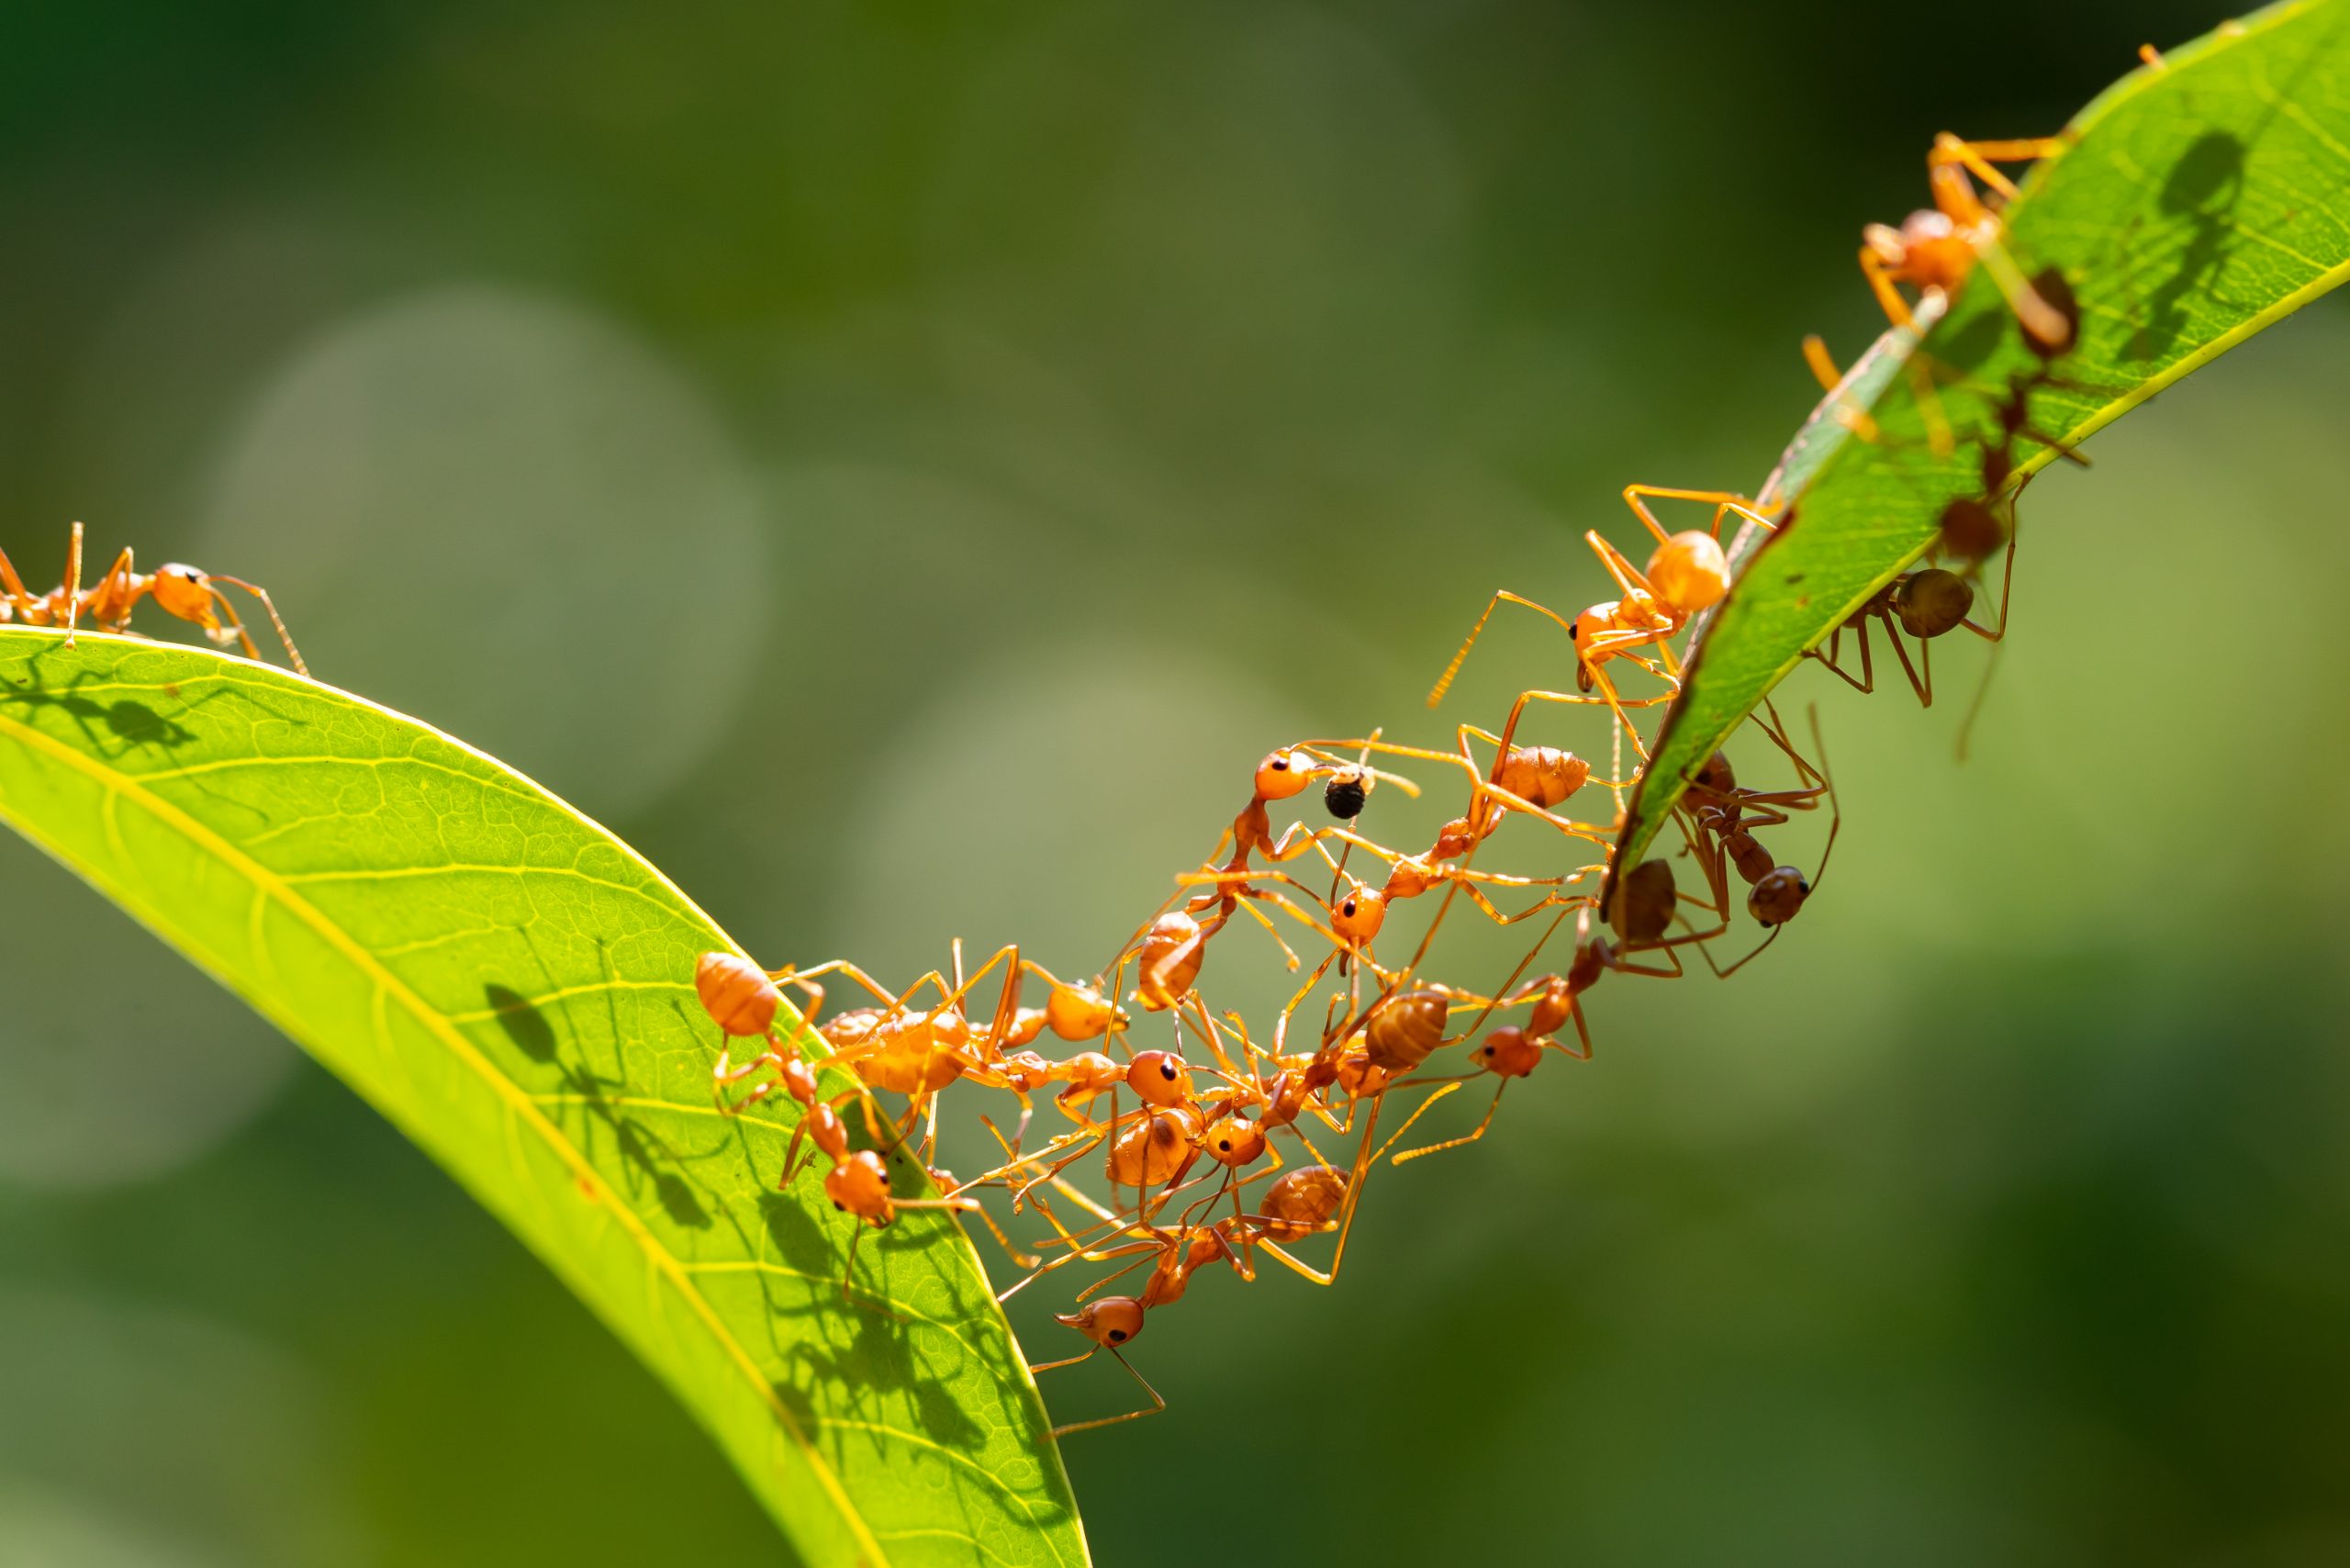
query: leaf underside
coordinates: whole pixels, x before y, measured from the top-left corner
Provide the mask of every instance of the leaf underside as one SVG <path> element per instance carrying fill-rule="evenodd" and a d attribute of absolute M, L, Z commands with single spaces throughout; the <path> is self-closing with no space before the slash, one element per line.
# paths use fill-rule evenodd
<path fill-rule="evenodd" d="M 2028 274 L 2059 267 L 2081 303 L 2079 341 L 2027 401 L 2032 429 L 2073 446 L 2190 372 L 2350 277 L 2350 4 L 2302 0 L 2231 24 L 2121 80 L 2072 121 L 2069 148 L 2037 163 L 2006 216 L 2008 245 Z M 1921 313 L 1917 332 L 1889 330 L 1805 424 L 1760 494 L 1765 505 L 1794 504 L 1793 525 L 1739 540 L 1734 590 L 1696 635 L 1683 692 L 1669 709 L 1619 839 L 1615 867 L 1638 865 L 1698 768 L 1813 645 L 1932 545 L 1946 505 L 1983 491 L 1981 442 L 2015 376 L 2038 369 L 1998 289 L 1979 266 L 1945 314 Z M 2057 454 L 2050 443 L 2022 440 L 2013 489 Z M 1878 428 L 1874 442 L 1853 438 L 1839 408 L 1864 408 Z M 1930 439 L 1929 410 L 1936 408 L 1957 438 L 1942 454 Z"/>
<path fill-rule="evenodd" d="M 709 1074 L 718 1044 L 690 984 L 697 954 L 733 945 L 683 895 L 628 847 L 535 785 L 431 729 L 319 683 L 207 651 L 85 633 L 71 651 L 56 632 L 0 629 L 0 815 L 280 1025 L 432 1155 L 537 1252 L 674 1390 L 716 1438 L 810 1564 L 1083 1563 L 1084 1538 L 1033 1383 L 969 1243 L 951 1217 L 910 1213 L 858 1249 L 859 1305 L 845 1305 L 840 1280 L 851 1226 L 823 1201 L 815 1171 L 777 1191 L 791 1121 L 767 1107 L 731 1120 L 713 1111 Z"/>

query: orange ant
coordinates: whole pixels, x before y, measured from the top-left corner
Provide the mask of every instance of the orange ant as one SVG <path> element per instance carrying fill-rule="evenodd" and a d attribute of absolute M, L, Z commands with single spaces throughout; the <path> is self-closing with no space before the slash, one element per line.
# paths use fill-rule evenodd
<path fill-rule="evenodd" d="M 167 613 L 198 626 L 217 647 L 241 644 L 245 656 L 259 661 L 259 648 L 218 584 L 242 588 L 261 602 L 297 673 L 309 674 L 272 599 L 263 588 L 240 578 L 205 572 L 185 564 L 168 564 L 151 575 L 136 572 L 132 549 L 126 546 L 104 576 L 86 590 L 81 585 L 84 558 L 84 525 L 73 523 L 64 585 L 40 597 L 29 592 L 4 552 L 0 554 L 0 622 L 15 617 L 32 626 L 65 628 L 70 647 L 82 622 L 102 632 L 125 633 L 138 604 L 150 597 Z"/>
<path fill-rule="evenodd" d="M 1203 1226 L 1186 1223 L 1171 1231 L 1149 1225 L 1135 1227 L 1143 1239 L 1092 1251 L 1077 1246 L 1078 1238 L 1062 1232 L 1076 1249 L 1046 1269 L 1079 1260 L 1109 1260 L 1141 1253 L 1134 1261 L 1087 1289 L 1089 1295 L 1149 1261 L 1153 1270 L 1139 1295 L 1104 1295 L 1055 1319 L 1092 1342 L 1081 1354 L 1030 1366 L 1032 1375 L 1080 1364 L 1103 1350 L 1109 1351 L 1151 1399 L 1149 1407 L 1054 1427 L 1048 1440 L 1158 1414 L 1167 1409 L 1166 1401 L 1122 1353 L 1143 1330 L 1149 1311 L 1181 1301 L 1197 1270 L 1222 1260 L 1248 1278 L 1252 1277 L 1239 1254 L 1252 1245 L 1260 1246 L 1307 1277 L 1328 1282 L 1287 1253 L 1281 1245 L 1329 1228 L 1349 1189 L 1348 1176 L 1332 1167 L 1318 1164 L 1290 1170 L 1269 1185 L 1256 1214 Z"/>
<path fill-rule="evenodd" d="M 1969 143 L 1943 131 L 1928 155 L 1929 183 L 1935 206 L 1914 212 L 1897 228 L 1874 223 L 1864 227 L 1859 264 L 1888 319 L 1905 328 L 1913 325 L 1911 308 L 1897 286 L 1907 282 L 1925 294 L 1950 299 L 1978 261 L 1988 271 L 2029 338 L 2055 351 L 2071 343 L 2074 325 L 2025 278 L 2002 244 L 2002 209 L 2019 195 L 2017 187 L 1994 165 L 2000 162 L 2022 162 L 2047 157 L 2068 145 L 2064 137 Z"/>
<path fill-rule="evenodd" d="M 852 1152 L 836 1108 L 837 1100 L 863 1092 L 856 1088 L 830 1102 L 822 1098 L 816 1071 L 801 1056 L 783 1054 L 773 1030 L 783 998 L 770 976 L 739 955 L 714 950 L 702 954 L 697 963 L 696 990 L 706 1009 L 727 1038 L 761 1038 L 770 1049 L 741 1069 L 731 1069 L 723 1051 L 713 1079 L 722 1086 L 771 1064 L 778 1076 L 728 1113 L 738 1112 L 779 1085 L 800 1105 L 802 1114 L 786 1154 L 781 1184 L 788 1186 L 797 1171 L 796 1160 L 803 1135 L 832 1164 L 823 1180 L 824 1193 L 835 1209 L 856 1218 L 842 1282 L 844 1301 L 852 1301 L 856 1250 L 865 1229 L 888 1227 L 903 1210 L 982 1212 L 974 1201 L 953 1196 L 927 1199 L 900 1198 L 894 1193 L 884 1156 L 870 1148 Z M 989 1219 L 989 1227 L 1015 1260 L 1024 1257 Z"/>
<path fill-rule="evenodd" d="M 1495 593 L 1427 697 L 1428 707 L 1436 707 L 1460 671 L 1494 609 L 1505 601 L 1533 610 L 1567 632 L 1576 649 L 1578 691 L 1598 691 L 1645 761 L 1648 751 L 1623 710 L 1670 701 L 1673 693 L 1635 701 L 1624 700 L 1604 666 L 1613 659 L 1628 659 L 1679 690 L 1679 667 L 1669 644 L 1695 616 L 1718 603 L 1728 594 L 1731 575 L 1718 540 L 1722 520 L 1730 513 L 1767 531 L 1776 526 L 1746 498 L 1725 492 L 1688 490 L 1635 484 L 1622 492 L 1628 507 L 1659 541 L 1644 574 L 1596 531 L 1587 531 L 1585 540 L 1617 584 L 1620 598 L 1589 606 L 1571 622 L 1544 606 L 1504 589 Z M 1646 503 L 1646 498 L 1694 500 L 1716 508 L 1711 530 L 1668 534 Z M 1537 690 L 1520 695 L 1520 709 L 1528 700 L 1569 702 L 1588 700 Z M 1635 650 L 1653 646 L 1658 659 L 1642 658 Z"/>

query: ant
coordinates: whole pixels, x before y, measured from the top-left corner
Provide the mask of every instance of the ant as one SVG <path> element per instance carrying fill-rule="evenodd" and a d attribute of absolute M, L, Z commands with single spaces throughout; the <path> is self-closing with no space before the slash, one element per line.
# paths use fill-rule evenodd
<path fill-rule="evenodd" d="M 1587 531 L 1585 539 L 1618 588 L 1620 598 L 1591 605 L 1570 622 L 1547 607 L 1506 590 L 1496 591 L 1429 694 L 1427 705 L 1437 706 L 1464 664 L 1494 610 L 1505 601 L 1533 610 L 1567 632 L 1576 649 L 1578 692 L 1598 691 L 1645 762 L 1647 750 L 1623 710 L 1668 702 L 1679 688 L 1679 666 L 1669 644 L 1696 615 L 1718 603 L 1728 594 L 1731 575 L 1718 540 L 1722 520 L 1730 513 L 1767 531 L 1776 526 L 1746 498 L 1725 492 L 1678 489 L 1635 484 L 1622 492 L 1628 507 L 1659 541 L 1644 574 L 1596 531 Z M 1697 500 L 1715 507 L 1711 530 L 1668 534 L 1645 501 L 1649 498 Z M 1635 701 L 1623 699 L 1604 666 L 1616 658 L 1628 659 L 1670 685 L 1673 692 Z M 1537 691 L 1521 694 L 1520 708 L 1529 700 L 1571 702 L 1589 699 Z M 1653 646 L 1657 659 L 1643 658 L 1635 650 Z"/>
<path fill-rule="evenodd" d="M 778 1086 L 800 1105 L 802 1114 L 787 1151 L 781 1184 L 788 1187 L 798 1170 L 797 1157 L 803 1137 L 832 1164 L 823 1180 L 823 1192 L 835 1209 L 856 1219 L 842 1280 L 843 1301 L 854 1302 L 853 1284 L 858 1244 L 866 1228 L 885 1229 L 904 1211 L 983 1212 L 976 1202 L 954 1196 L 927 1199 L 899 1198 L 892 1190 L 887 1160 L 872 1148 L 851 1151 L 846 1130 L 836 1111 L 837 1100 L 864 1093 L 862 1086 L 829 1101 L 822 1097 L 816 1070 L 799 1054 L 785 1055 L 773 1031 L 784 998 L 770 976 L 739 955 L 711 950 L 698 958 L 695 989 L 705 1008 L 727 1038 L 762 1038 L 770 1048 L 742 1069 L 730 1070 L 723 1051 L 714 1079 L 722 1086 L 771 1064 L 778 1076 L 728 1113 L 738 1112 Z M 1024 1255 L 988 1219 L 989 1227 L 1016 1260 Z M 878 1134 L 867 1099 L 868 1130 Z"/>
<path fill-rule="evenodd" d="M 69 648 L 84 619 L 95 631 L 124 633 L 138 604 L 151 597 L 165 612 L 198 626 L 217 647 L 241 644 L 245 656 L 259 661 L 261 652 L 218 584 L 241 588 L 262 603 L 297 673 L 309 673 L 269 594 L 259 587 L 238 577 L 206 573 L 187 564 L 167 564 L 151 575 L 136 572 L 132 549 L 126 546 L 104 576 L 86 590 L 81 585 L 84 558 L 84 524 L 72 523 L 65 583 L 43 596 L 32 595 L 4 552 L 0 552 L 0 621 L 17 618 L 32 626 L 65 628 Z"/>
<path fill-rule="evenodd" d="M 1996 644 L 2003 638 L 2006 627 L 1986 628 L 1970 618 L 1975 591 L 1962 576 L 1938 567 L 1899 575 L 1875 591 L 1831 632 L 1825 652 L 1816 647 L 1805 653 L 1864 695 L 1874 690 L 1870 633 L 1872 621 L 1881 624 L 1921 706 L 1930 707 L 1933 700 L 1930 641 L 1962 627 Z M 1848 631 L 1859 638 L 1861 674 L 1857 678 L 1837 661 L 1841 637 Z M 1920 643 L 1924 675 L 1910 660 L 1900 638 L 1903 631 Z"/>
<path fill-rule="evenodd" d="M 1951 298 L 1978 261 L 1991 275 L 2028 337 L 2058 352 L 2071 343 L 2076 324 L 2022 275 L 2002 242 L 2003 209 L 2020 192 L 1995 164 L 2035 161 L 2060 151 L 2068 144 L 2065 137 L 1969 143 L 1947 132 L 1939 134 L 1928 156 L 1929 183 L 1935 206 L 1911 213 L 1898 228 L 1874 223 L 1865 226 L 1859 258 L 1863 274 L 1888 319 L 1897 326 L 1913 326 L 1912 310 L 1897 286 L 1909 283 L 1925 295 Z"/>
<path fill-rule="evenodd" d="M 1767 948 L 1803 908 L 1826 871 L 1841 823 L 1814 709 L 1811 718 L 1815 744 L 1824 760 L 1817 768 L 1795 750 L 1773 706 L 1765 700 L 1769 721 L 1754 716 L 1752 722 L 1793 761 L 1804 783 L 1792 790 L 1760 791 L 1740 786 L 1726 754 L 1718 751 L 1702 766 L 1683 800 L 1686 822 L 1695 824 L 1692 842 L 1727 930 L 1729 870 L 1734 869 L 1749 887 L 1748 913 L 1771 933 L 1755 948 L 1726 969 L 1714 967 L 1718 977 L 1728 978 Z M 1789 810 L 1811 810 L 1824 794 L 1830 807 L 1830 825 L 1818 871 L 1809 879 L 1795 866 L 1775 863 L 1753 834 L 1753 828 L 1786 823 Z M 1710 955 L 1701 945 L 1700 952 L 1714 968 Z"/>

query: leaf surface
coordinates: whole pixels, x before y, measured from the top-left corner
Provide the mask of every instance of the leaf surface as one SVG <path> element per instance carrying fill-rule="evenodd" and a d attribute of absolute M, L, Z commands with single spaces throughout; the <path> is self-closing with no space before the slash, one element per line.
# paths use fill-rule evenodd
<path fill-rule="evenodd" d="M 2059 267 L 2081 303 L 2079 341 L 2026 400 L 2032 431 L 2070 446 L 2350 276 L 2350 6 L 2340 0 L 2297 0 L 2228 25 L 2125 78 L 2083 110 L 2066 129 L 2072 145 L 2037 163 L 2007 214 L 2008 244 L 2026 274 Z M 1768 508 L 1792 503 L 1793 521 L 1771 536 L 1751 528 L 1731 551 L 1740 572 L 1731 594 L 1697 633 L 1683 692 L 1666 712 L 1649 767 L 1630 803 L 1615 865 L 1638 865 L 1698 767 L 1815 645 L 1932 545 L 1950 501 L 1983 492 L 1982 443 L 2016 377 L 2039 368 L 1986 269 L 1978 266 L 1946 313 L 1920 313 L 1921 337 L 1899 327 L 1886 333 L 1804 424 L 1759 496 Z M 2047 440 L 2022 439 L 2009 495 L 2058 454 Z M 1873 442 L 1851 435 L 1841 409 L 1865 409 L 1878 429 Z M 1939 454 L 1929 431 L 1934 413 L 1956 437 Z"/>
<path fill-rule="evenodd" d="M 0 815 L 241 995 L 367 1098 L 532 1247 L 668 1384 L 712 1433 L 810 1564 L 1084 1563 L 1085 1541 L 1035 1389 L 969 1242 L 949 1216 L 909 1213 L 859 1248 L 857 1305 L 844 1304 L 841 1282 L 850 1224 L 823 1200 L 816 1170 L 777 1191 L 794 1111 L 767 1106 L 731 1120 L 713 1110 L 710 1075 L 718 1043 L 690 983 L 697 954 L 733 944 L 635 852 L 529 780 L 426 726 L 314 681 L 207 651 L 85 633 L 71 651 L 56 632 L 0 628 Z M 577 1506 L 630 1476 L 583 1476 Z M 911 1196 L 924 1178 L 901 1168 L 899 1189 Z"/>

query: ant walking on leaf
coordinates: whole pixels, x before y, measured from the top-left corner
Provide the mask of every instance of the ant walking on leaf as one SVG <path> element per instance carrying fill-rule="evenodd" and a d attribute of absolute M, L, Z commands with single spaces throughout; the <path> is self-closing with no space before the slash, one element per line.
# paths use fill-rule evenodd
<path fill-rule="evenodd" d="M 308 669 L 268 592 L 252 583 L 174 562 L 149 575 L 136 571 L 133 550 L 126 546 L 106 572 L 86 590 L 82 586 L 84 539 L 82 522 L 72 524 L 65 582 L 46 595 L 30 593 L 5 553 L 0 553 L 0 622 L 14 618 L 32 626 L 65 628 L 70 647 L 81 625 L 109 633 L 125 633 L 139 604 L 150 599 L 167 613 L 196 625 L 217 647 L 241 646 L 245 656 L 259 661 L 260 651 L 220 585 L 244 589 L 262 604 L 295 669 L 307 677 Z"/>

